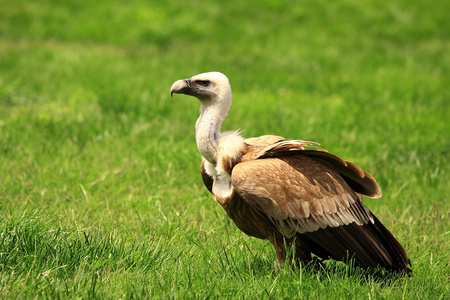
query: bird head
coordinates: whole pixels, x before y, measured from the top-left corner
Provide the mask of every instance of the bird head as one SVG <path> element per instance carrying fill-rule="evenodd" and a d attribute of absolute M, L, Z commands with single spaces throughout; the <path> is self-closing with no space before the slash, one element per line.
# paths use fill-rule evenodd
<path fill-rule="evenodd" d="M 202 102 L 216 101 L 223 100 L 221 101 L 227 100 L 231 101 L 231 89 L 228 78 L 223 74 L 219 72 L 209 72 L 196 75 L 188 79 L 182 79 L 174 82 L 170 91 L 172 97 L 174 93 L 179 94 L 184 94 L 196 97 Z"/>

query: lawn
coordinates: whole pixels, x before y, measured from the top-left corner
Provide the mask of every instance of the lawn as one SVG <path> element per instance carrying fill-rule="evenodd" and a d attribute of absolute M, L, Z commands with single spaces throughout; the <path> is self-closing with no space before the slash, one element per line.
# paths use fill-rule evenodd
<path fill-rule="evenodd" d="M 395 1 L 260 1 L 254 4 L 236 0 L 214 3 L 198 1 L 100 1 L 0 0 L 0 199 L 0 297 L 5 298 L 202 298 L 406 299 L 448 299 L 450 292 L 450 156 L 450 6 L 448 1 L 403 0 Z M 234 103 L 223 129 L 242 129 L 245 137 L 270 134 L 319 142 L 323 147 L 349 161 L 353 161 L 373 175 L 383 189 L 383 198 L 364 201 L 404 246 L 412 262 L 413 276 L 381 279 L 368 272 L 331 262 L 321 269 L 305 267 L 280 271 L 274 268 L 275 253 L 270 243 L 249 237 L 238 230 L 202 184 L 199 169 L 200 157 L 193 137 L 199 104 L 196 99 L 179 95 L 170 99 L 169 86 L 176 80 L 207 71 L 220 71 L 228 75 L 233 89 Z"/>

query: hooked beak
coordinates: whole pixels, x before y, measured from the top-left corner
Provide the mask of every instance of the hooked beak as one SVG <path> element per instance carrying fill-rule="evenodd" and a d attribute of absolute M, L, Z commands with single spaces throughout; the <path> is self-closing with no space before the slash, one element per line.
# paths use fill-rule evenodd
<path fill-rule="evenodd" d="M 188 94 L 191 89 L 191 79 L 183 79 L 181 80 L 175 81 L 171 87 L 170 92 L 172 98 L 174 93 L 179 94 Z"/>

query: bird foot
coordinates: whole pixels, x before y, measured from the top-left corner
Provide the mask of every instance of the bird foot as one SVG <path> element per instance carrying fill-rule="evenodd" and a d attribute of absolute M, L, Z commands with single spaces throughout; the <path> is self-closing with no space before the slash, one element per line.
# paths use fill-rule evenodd
<path fill-rule="evenodd" d="M 284 268 L 285 262 L 283 261 L 279 261 L 281 260 L 278 259 L 274 260 L 274 267 L 276 271 L 282 271 Z"/>

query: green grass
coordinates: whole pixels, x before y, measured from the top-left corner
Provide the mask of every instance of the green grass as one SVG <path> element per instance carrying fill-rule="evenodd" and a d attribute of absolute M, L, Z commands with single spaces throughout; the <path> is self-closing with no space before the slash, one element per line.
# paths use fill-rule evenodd
<path fill-rule="evenodd" d="M 450 31 L 448 1 L 353 1 L 261 1 L 254 5 L 239 1 L 208 3 L 197 1 L 63 1 L 0 1 L 0 188 L 0 296 L 6 298 L 215 298 L 446 299 L 450 293 L 449 169 L 450 133 Z M 363 167 L 377 178 L 385 194 L 382 199 L 364 201 L 405 247 L 412 261 L 412 278 L 395 277 L 384 281 L 363 271 L 332 262 L 320 271 L 309 267 L 278 272 L 273 265 L 275 254 L 269 243 L 245 236 L 236 228 L 202 185 L 199 173 L 199 157 L 193 137 L 199 102 L 192 98 L 177 96 L 171 99 L 168 91 L 173 81 L 213 69 L 229 75 L 235 101 L 223 129 L 243 129 L 246 137 L 270 134 L 319 142 L 327 149 Z"/>

